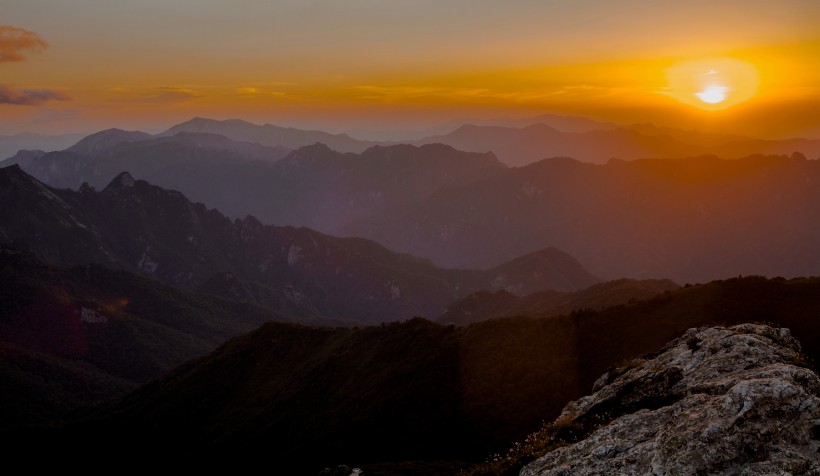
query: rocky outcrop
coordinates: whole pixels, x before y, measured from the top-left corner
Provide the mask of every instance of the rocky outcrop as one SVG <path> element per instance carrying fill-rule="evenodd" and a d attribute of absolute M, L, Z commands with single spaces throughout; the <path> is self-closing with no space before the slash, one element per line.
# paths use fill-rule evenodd
<path fill-rule="evenodd" d="M 593 394 L 568 404 L 558 419 L 581 435 L 576 442 L 553 450 L 523 468 L 521 476 L 612 474 L 692 475 L 699 474 L 820 474 L 820 377 L 804 366 L 799 344 L 787 329 L 751 324 L 743 324 L 728 328 L 719 327 L 691 329 L 655 354 L 603 375 L 594 385 Z"/>

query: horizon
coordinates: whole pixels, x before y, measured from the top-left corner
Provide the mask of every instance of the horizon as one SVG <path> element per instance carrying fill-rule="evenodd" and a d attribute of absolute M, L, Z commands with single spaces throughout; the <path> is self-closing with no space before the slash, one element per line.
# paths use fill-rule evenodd
<path fill-rule="evenodd" d="M 157 132 L 194 117 L 232 119 L 348 134 L 363 139 L 395 139 L 450 124 L 552 114 L 583 117 L 624 125 L 648 123 L 663 127 L 766 138 L 820 137 L 820 73 L 816 60 L 820 37 L 815 27 L 820 17 L 820 4 L 811 0 L 694 2 L 684 6 L 669 4 L 644 5 L 638 0 L 516 3 L 500 7 L 492 2 L 374 2 L 370 0 L 312 2 L 247 0 L 237 9 L 214 2 L 106 2 L 90 0 L 78 6 L 50 0 L 10 1 L 0 31 L 0 135 L 28 132 L 50 134 L 89 133 L 109 128 Z"/>

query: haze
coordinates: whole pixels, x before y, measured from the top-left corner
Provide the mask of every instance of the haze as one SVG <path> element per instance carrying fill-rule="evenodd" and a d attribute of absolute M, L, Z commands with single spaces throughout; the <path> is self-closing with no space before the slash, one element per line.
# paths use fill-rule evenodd
<path fill-rule="evenodd" d="M 385 137 L 462 118 L 522 117 L 545 113 L 579 115 L 627 124 L 648 122 L 668 126 L 769 137 L 820 136 L 820 69 L 816 58 L 820 47 L 820 4 L 816 0 L 648 2 L 633 0 L 534 1 L 469 1 L 367 0 L 117 1 L 4 0 L 0 38 L 0 134 L 28 131 L 47 133 L 86 132 L 112 127 L 155 131 L 194 116 L 232 118 Z M 758 74 L 753 95 L 730 107 L 705 110 L 675 98 L 669 91 L 669 68 L 711 58 L 752 64 Z"/>

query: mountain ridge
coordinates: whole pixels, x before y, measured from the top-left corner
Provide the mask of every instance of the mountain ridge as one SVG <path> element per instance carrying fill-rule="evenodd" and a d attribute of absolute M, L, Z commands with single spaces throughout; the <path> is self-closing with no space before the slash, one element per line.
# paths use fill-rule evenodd
<path fill-rule="evenodd" d="M 172 135 L 178 132 L 203 132 L 216 133 L 235 140 L 248 141 L 270 146 L 278 145 L 290 148 L 296 148 L 318 142 L 324 143 L 341 152 L 355 152 L 360 153 L 368 147 L 377 143 L 370 141 L 362 141 L 351 137 L 346 134 L 333 134 L 316 130 L 305 130 L 287 127 L 282 127 L 271 124 L 258 125 L 239 119 L 233 119 L 220 121 L 200 117 L 196 117 L 188 121 L 175 125 L 158 135 Z"/>
<path fill-rule="evenodd" d="M 585 309 L 598 310 L 639 300 L 647 299 L 658 294 L 678 289 L 680 286 L 669 280 L 633 280 L 623 279 L 599 283 L 582 290 L 571 292 L 562 292 L 550 290 L 521 295 L 516 295 L 505 290 L 492 292 L 480 291 L 467 296 L 449 305 L 436 321 L 443 324 L 463 325 L 493 318 L 509 317 L 515 315 L 533 315 L 541 317 L 563 315 Z"/>
<path fill-rule="evenodd" d="M 575 260 L 554 248 L 502 267 L 483 270 L 441 269 L 422 259 L 393 252 L 372 241 L 358 238 L 337 238 L 305 228 L 266 226 L 251 216 L 231 221 L 214 209 L 190 202 L 182 193 L 157 187 L 123 172 L 99 193 L 87 187 L 81 192 L 48 188 L 16 166 L 0 170 L 0 197 L 21 207 L 0 211 L 0 226 L 4 241 L 37 250 L 50 259 L 69 264 L 96 262 L 152 276 L 165 282 L 193 289 L 208 284 L 208 291 L 220 294 L 215 285 L 223 282 L 225 297 L 252 296 L 259 304 L 304 318 L 321 317 L 375 323 L 417 316 L 435 316 L 456 297 L 480 289 L 510 289 L 525 292 L 552 287 L 559 289 L 583 288 L 598 281 Z M 218 278 L 223 272 L 240 279 L 236 282 Z"/>
<path fill-rule="evenodd" d="M 724 158 L 737 158 L 757 154 L 788 154 L 800 152 L 811 158 L 820 158 L 820 140 L 800 138 L 766 140 L 740 136 L 713 134 L 647 125 L 637 125 L 595 129 L 583 129 L 566 132 L 539 122 L 515 126 L 495 125 L 463 125 L 446 134 L 435 135 L 413 142 L 419 144 L 441 142 L 462 150 L 476 152 L 493 151 L 506 165 L 519 167 L 528 165 L 546 158 L 564 156 L 591 163 L 604 163 L 613 158 L 628 160 L 659 158 L 672 159 L 703 155 L 717 155 Z"/>
<path fill-rule="evenodd" d="M 151 458 L 212 463 L 241 461 L 271 469 L 293 469 L 310 475 L 341 462 L 363 468 L 387 468 L 401 461 L 448 461 L 451 475 L 537 430 L 543 420 L 551 421 L 568 402 L 602 387 L 594 382 L 609 368 L 656 350 L 693 327 L 726 326 L 764 319 L 775 325 L 789 327 L 810 360 L 820 356 L 820 337 L 815 316 L 820 307 L 819 278 L 790 280 L 747 277 L 687 287 L 645 300 L 598 311 L 587 310 L 550 318 L 520 317 L 490 320 L 461 327 L 445 326 L 419 319 L 379 326 L 341 329 L 311 328 L 290 324 L 269 323 L 250 333 L 233 339 L 208 356 L 190 362 L 132 394 L 90 412 L 54 435 L 61 451 L 74 452 L 70 442 L 97 445 L 110 459 L 137 448 Z M 653 389 L 664 388 L 662 377 L 650 380 L 637 395 L 652 395 Z M 687 353 L 688 338 L 678 340 Z"/>

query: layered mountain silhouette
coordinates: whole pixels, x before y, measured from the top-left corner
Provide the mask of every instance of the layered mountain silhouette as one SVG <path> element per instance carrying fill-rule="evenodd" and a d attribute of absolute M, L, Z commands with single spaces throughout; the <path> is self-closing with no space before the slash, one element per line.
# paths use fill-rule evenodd
<path fill-rule="evenodd" d="M 117 129 L 109 129 L 86 137 L 64 151 L 45 153 L 22 151 L 0 164 L 4 166 L 16 164 L 39 179 L 55 187 L 78 189 L 84 182 L 96 188 L 102 188 L 123 170 L 128 170 L 137 177 L 180 188 L 188 189 L 201 195 L 208 189 L 211 196 L 220 197 L 220 191 L 229 185 L 237 186 L 236 182 L 254 174 L 260 165 L 274 162 L 284 157 L 291 150 L 283 147 L 268 147 L 253 143 L 233 141 L 223 136 L 213 134 L 181 132 L 173 136 L 156 137 L 137 131 L 124 131 Z M 233 177 L 234 181 L 221 179 Z"/>
<path fill-rule="evenodd" d="M 293 149 L 317 143 L 322 143 L 337 151 L 359 153 L 376 144 L 376 142 L 357 140 L 345 134 L 333 134 L 316 130 L 305 130 L 293 128 L 276 126 L 271 124 L 258 125 L 245 121 L 236 119 L 230 120 L 215 120 L 204 118 L 195 118 L 172 127 L 159 135 L 174 135 L 180 132 L 209 133 L 222 135 L 236 141 L 243 141 L 256 143 L 269 146 L 281 146 Z"/>
<path fill-rule="evenodd" d="M 816 226 L 820 201 L 820 163 L 795 154 L 791 156 L 753 156 L 733 161 L 714 157 L 628 161 L 611 161 L 605 165 L 586 164 L 570 159 L 550 159 L 497 174 L 494 178 L 436 193 L 412 209 L 355 226 L 355 232 L 394 249 L 423 256 L 445 266 L 489 266 L 548 243 L 578 258 L 591 272 L 606 279 L 664 277 L 680 283 L 699 282 L 740 274 L 755 274 L 790 277 L 817 274 L 820 269 L 820 227 Z"/>
<path fill-rule="evenodd" d="M 392 249 L 430 259 L 439 266 L 463 268 L 489 268 L 545 247 L 556 247 L 578 258 L 593 274 L 606 278 L 668 278 L 680 283 L 700 282 L 741 274 L 793 276 L 818 274 L 816 198 L 817 162 L 797 153 L 786 156 L 751 156 L 735 159 L 702 156 L 677 159 L 613 160 L 599 166 L 565 158 L 546 159 L 524 167 L 510 168 L 500 163 L 493 154 L 462 152 L 442 144 L 374 146 L 359 154 L 337 152 L 319 143 L 292 151 L 282 158 L 284 151 L 200 133 L 180 133 L 174 136 L 127 141 L 145 137 L 111 132 L 82 140 L 77 149 L 93 148 L 94 141 L 117 144 L 89 156 L 69 151 L 45 154 L 21 153 L 17 158 L 23 168 L 47 183 L 62 187 L 79 187 L 83 179 L 100 190 L 122 170 L 190 196 L 233 217 L 255 216 L 263 223 L 308 227 L 324 233 L 370 238 Z M 730 136 L 701 135 L 697 140 L 716 149 L 740 139 Z M 121 138 L 110 142 L 106 134 Z"/>
<path fill-rule="evenodd" d="M 91 156 L 71 152 L 19 155 L 21 166 L 40 179 L 58 186 L 78 187 L 84 178 L 100 189 L 122 170 L 176 190 L 234 217 L 254 216 L 264 223 L 307 227 L 339 236 L 360 236 L 385 244 L 388 248 L 430 259 L 441 267 L 488 268 L 545 247 L 556 247 L 576 257 L 596 275 L 606 278 L 668 278 L 680 283 L 700 282 L 741 274 L 793 276 L 818 274 L 816 198 L 817 162 L 797 153 L 786 156 L 750 156 L 734 160 L 705 156 L 677 159 L 613 160 L 599 166 L 565 158 L 547 159 L 525 167 L 507 168 L 491 154 L 462 152 L 442 144 L 375 146 L 360 154 L 342 153 L 318 144 L 297 149 L 280 158 L 284 151 L 199 133 L 180 133 L 174 136 L 122 142 Z M 715 147 L 738 138 L 710 136 L 697 139 Z"/>
<path fill-rule="evenodd" d="M 589 392 L 598 376 L 625 359 L 655 350 L 689 328 L 720 322 L 727 324 L 761 320 L 788 327 L 811 359 L 820 355 L 820 332 L 815 319 L 820 308 L 820 282 L 816 279 L 787 280 L 752 277 L 686 287 L 647 300 L 597 311 L 584 311 L 561 317 L 497 319 L 461 327 L 443 326 L 419 319 L 382 326 L 353 329 L 312 328 L 272 322 L 249 334 L 232 340 L 207 357 L 191 362 L 125 398 L 86 414 L 80 421 L 56 433 L 34 434 L 40 442 L 54 436 L 59 451 L 74 452 L 76 445 L 91 445 L 112 461 L 136 451 L 158 461 L 238 462 L 311 474 L 342 463 L 367 469 L 370 463 L 451 460 L 450 474 L 465 466 L 457 461 L 477 461 L 538 428 L 542 420 L 552 420 L 566 402 Z M 414 468 L 404 463 L 400 466 L 411 473 Z M 15 444 L 29 444 L 24 438 Z"/>
<path fill-rule="evenodd" d="M 328 233 L 346 236 L 358 236 L 354 224 L 375 216 L 390 215 L 419 203 L 439 190 L 457 187 L 493 177 L 507 169 L 490 154 L 465 153 L 440 144 L 418 147 L 403 145 L 370 148 L 361 154 L 342 154 L 320 144 L 299 149 L 248 180 L 243 188 L 233 187 L 233 194 L 241 194 L 242 206 L 266 223 L 306 226 Z"/>
<path fill-rule="evenodd" d="M 443 188 L 459 186 L 491 177 L 505 169 L 492 154 L 464 153 L 443 145 L 371 147 L 361 155 L 337 152 L 322 144 L 306 146 L 292 152 L 280 146 L 271 148 L 207 133 L 180 132 L 172 136 L 152 138 L 138 132 L 108 130 L 87 137 L 66 151 L 47 153 L 22 151 L 0 165 L 18 164 L 28 173 L 53 187 L 78 189 L 85 182 L 99 190 L 125 169 L 136 178 L 177 190 L 230 216 L 243 217 L 250 213 L 266 223 L 312 227 L 331 234 L 347 234 L 351 223 L 411 206 Z"/>
<path fill-rule="evenodd" d="M 820 158 L 820 140 L 799 139 L 777 140 L 763 140 L 745 137 L 703 133 L 645 125 L 595 129 L 591 130 L 567 125 L 568 129 L 579 132 L 569 132 L 559 129 L 565 125 L 557 121 L 552 121 L 556 127 L 537 122 L 524 126 L 474 125 L 463 125 L 446 134 L 433 136 L 419 141 L 420 144 L 443 143 L 464 151 L 481 152 L 492 151 L 504 163 L 511 166 L 524 166 L 551 157 L 571 157 L 583 162 L 604 163 L 613 158 L 629 160 L 649 158 L 682 158 L 703 155 L 715 155 L 726 158 L 738 158 L 755 154 L 789 154 L 798 151 L 811 158 Z"/>
<path fill-rule="evenodd" d="M 100 263 L 150 275 L 165 282 L 228 297 L 250 301 L 305 318 L 322 317 L 375 323 L 419 316 L 436 317 L 452 300 L 481 289 L 504 289 L 523 294 L 545 289 L 572 290 L 584 288 L 598 281 L 574 259 L 555 249 L 547 249 L 503 265 L 480 271 L 443 269 L 415 256 L 394 253 L 373 242 L 364 239 L 331 237 L 306 228 L 265 226 L 251 216 L 233 221 L 201 204 L 191 203 L 179 192 L 165 190 L 122 173 L 100 192 L 84 186 L 79 192 L 51 189 L 14 166 L 0 169 L 0 199 L 20 205 L 0 211 L 0 241 L 34 250 L 54 262 L 72 264 Z"/>
<path fill-rule="evenodd" d="M 218 463 L 291 474 L 383 474 L 456 474 L 517 442 L 508 461 L 472 467 L 473 474 L 514 472 L 546 452 L 528 450 L 543 435 L 549 448 L 566 447 L 532 466 L 533 475 L 612 450 L 607 438 L 592 435 L 648 432 L 639 415 L 659 415 L 686 398 L 697 426 L 701 397 L 723 407 L 728 384 L 689 375 L 694 385 L 675 391 L 683 367 L 730 359 L 741 373 L 774 363 L 814 393 L 815 379 L 807 369 L 820 355 L 820 278 L 802 277 L 820 274 L 820 160 L 820 140 L 769 141 L 641 125 L 626 127 L 579 118 L 543 117 L 468 125 L 411 145 L 366 142 L 341 134 L 196 118 L 156 135 L 112 129 L 93 134 L 60 151 L 22 150 L 0 166 L 0 276 L 0 443 L 11 460 L 29 458 L 32 449 L 62 463 L 92 451 L 94 465 L 111 468 L 138 457 L 145 463 L 211 467 Z M 790 395 L 748 400 L 771 411 L 755 414 L 770 420 Z M 766 444 L 736 438 L 735 449 L 751 462 Z M 800 437 L 816 447 L 816 424 L 803 424 Z M 789 351 L 766 351 L 759 338 L 786 345 Z M 615 420 L 640 410 L 634 427 Z M 758 367 L 738 364 L 750 355 L 760 357 Z M 805 352 L 782 329 L 788 327 Z"/>
<path fill-rule="evenodd" d="M 0 161 L 14 155 L 21 150 L 35 150 L 50 151 L 63 150 L 72 145 L 85 136 L 85 134 L 66 134 L 54 135 L 30 133 L 20 133 L 9 135 L 0 135 Z"/>

